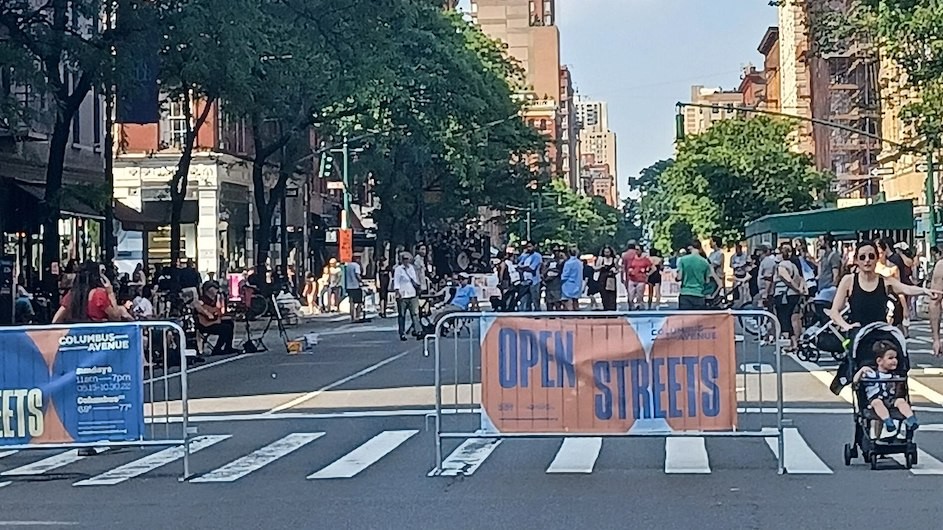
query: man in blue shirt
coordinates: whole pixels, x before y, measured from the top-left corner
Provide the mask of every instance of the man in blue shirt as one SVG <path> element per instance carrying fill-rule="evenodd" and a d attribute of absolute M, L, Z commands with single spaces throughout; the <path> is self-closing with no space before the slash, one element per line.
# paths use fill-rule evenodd
<path fill-rule="evenodd" d="M 562 295 L 565 310 L 576 311 L 579 309 L 579 299 L 583 291 L 583 265 L 578 256 L 578 249 L 572 246 L 569 251 L 569 258 L 564 264 L 561 276 L 562 286 Z"/>
<path fill-rule="evenodd" d="M 542 256 L 536 250 L 533 242 L 525 242 L 523 246 L 524 250 L 519 259 L 518 266 L 518 270 L 522 272 L 522 280 L 519 287 L 520 291 L 520 295 L 518 309 L 522 311 L 540 311 L 540 305 L 541 279 L 540 274 L 542 263 Z"/>
<path fill-rule="evenodd" d="M 470 278 L 468 274 L 464 273 L 458 274 L 459 284 L 454 294 L 448 304 L 436 311 L 433 317 L 433 321 L 437 324 L 443 317 L 451 313 L 470 311 L 479 311 L 476 287 L 470 285 Z"/>

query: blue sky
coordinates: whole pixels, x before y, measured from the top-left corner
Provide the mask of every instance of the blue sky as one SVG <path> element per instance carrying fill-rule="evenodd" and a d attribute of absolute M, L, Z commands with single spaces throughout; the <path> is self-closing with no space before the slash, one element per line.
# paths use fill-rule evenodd
<path fill-rule="evenodd" d="M 776 24 L 776 9 L 768 6 L 768 0 L 557 0 L 557 22 L 561 33 L 562 61 L 570 67 L 576 86 L 582 94 L 609 102 L 609 126 L 618 135 L 619 185 L 622 197 L 627 193 L 626 179 L 659 159 L 671 156 L 674 136 L 674 103 L 690 99 L 690 86 L 697 84 L 734 89 L 739 85 L 741 68 L 748 63 L 761 66 L 762 58 L 756 49 L 767 27 Z"/>

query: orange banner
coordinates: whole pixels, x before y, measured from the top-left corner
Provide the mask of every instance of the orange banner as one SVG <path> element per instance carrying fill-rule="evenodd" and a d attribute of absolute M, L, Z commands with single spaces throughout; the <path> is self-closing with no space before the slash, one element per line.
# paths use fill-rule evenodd
<path fill-rule="evenodd" d="M 338 232 L 339 260 L 343 263 L 350 263 L 353 259 L 353 252 L 352 229 L 339 229 Z"/>
<path fill-rule="evenodd" d="M 733 316 L 693 314 L 689 315 L 589 318 L 540 318 L 492 316 L 482 318 L 482 429 L 507 433 L 569 432 L 574 433 L 609 433 L 734 430 L 737 421 L 736 368 Z"/>

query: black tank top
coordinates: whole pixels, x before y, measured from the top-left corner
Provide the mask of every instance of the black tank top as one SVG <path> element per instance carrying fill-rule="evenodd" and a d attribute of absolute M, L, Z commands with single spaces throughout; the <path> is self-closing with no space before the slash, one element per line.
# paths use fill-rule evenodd
<path fill-rule="evenodd" d="M 862 326 L 875 322 L 886 322 L 888 296 L 883 277 L 879 276 L 877 287 L 872 291 L 866 291 L 859 285 L 859 275 L 855 273 L 853 287 L 849 299 L 850 313 L 848 323 L 858 323 Z"/>

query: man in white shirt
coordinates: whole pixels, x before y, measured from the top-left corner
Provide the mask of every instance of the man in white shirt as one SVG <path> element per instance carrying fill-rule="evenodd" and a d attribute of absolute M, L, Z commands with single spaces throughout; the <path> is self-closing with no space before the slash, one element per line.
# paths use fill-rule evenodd
<path fill-rule="evenodd" d="M 401 341 L 406 341 L 405 323 L 406 311 L 410 313 L 412 333 L 418 338 L 422 338 L 422 332 L 419 321 L 418 312 L 418 296 L 420 288 L 419 278 L 410 253 L 404 251 L 400 257 L 400 263 L 394 268 L 393 277 L 393 288 L 397 299 L 398 319 L 398 328 Z"/>

